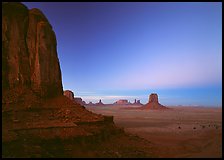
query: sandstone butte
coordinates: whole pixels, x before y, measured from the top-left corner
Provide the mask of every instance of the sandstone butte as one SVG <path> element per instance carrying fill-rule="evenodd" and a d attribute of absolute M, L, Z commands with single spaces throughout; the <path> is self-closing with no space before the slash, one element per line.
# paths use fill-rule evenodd
<path fill-rule="evenodd" d="M 116 101 L 114 104 L 124 105 L 131 104 L 127 101 L 129 100 L 123 99 Z"/>
<path fill-rule="evenodd" d="M 73 157 L 110 156 L 114 157 L 118 154 L 112 151 L 117 149 L 125 143 L 132 141 L 126 137 L 122 129 L 114 126 L 113 117 L 95 114 L 87 110 L 82 106 L 63 95 L 63 91 L 60 65 L 56 50 L 57 43 L 55 34 L 51 25 L 45 16 L 40 10 L 35 8 L 30 10 L 24 5 L 18 2 L 2 2 L 2 13 L 2 149 L 2 157 Z M 93 145 L 97 143 L 97 145 L 91 148 L 97 149 L 98 142 L 107 139 L 113 135 L 122 135 L 126 142 L 116 143 L 117 147 L 111 147 L 111 153 L 108 153 L 105 147 L 100 148 L 92 152 L 88 147 L 82 147 L 86 143 Z M 138 153 L 126 152 L 127 156 L 136 157 Z M 138 149 L 136 142 L 132 148 Z M 139 138 L 138 144 L 142 141 Z M 82 152 L 83 149 L 87 152 Z"/>
<path fill-rule="evenodd" d="M 155 93 L 151 93 L 153 94 L 150 94 L 148 103 L 144 105 L 141 107 L 139 108 L 144 109 L 150 109 L 154 110 L 159 109 L 168 109 L 168 108 L 160 104 L 158 100 L 158 95 Z"/>

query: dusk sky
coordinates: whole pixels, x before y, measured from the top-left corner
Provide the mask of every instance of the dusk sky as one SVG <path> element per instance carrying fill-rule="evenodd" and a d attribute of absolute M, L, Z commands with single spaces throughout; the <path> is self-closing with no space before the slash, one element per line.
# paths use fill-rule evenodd
<path fill-rule="evenodd" d="M 98 2 L 89 3 L 63 2 L 23 2 L 29 9 L 34 8 L 39 8 L 46 16 L 52 25 L 56 35 L 57 41 L 57 50 L 61 68 L 63 85 L 64 90 L 68 89 L 73 91 L 77 97 L 81 97 L 88 103 L 89 101 L 96 102 L 100 99 L 105 103 L 111 103 L 119 99 L 127 99 L 132 102 L 136 99 L 140 99 L 142 103 L 146 103 L 150 93 L 158 93 L 160 103 L 164 105 L 195 105 L 218 106 L 222 106 L 222 3 L 218 2 L 214 3 L 210 2 L 202 3 L 161 3 L 144 2 L 118 3 L 112 2 L 108 3 Z"/>

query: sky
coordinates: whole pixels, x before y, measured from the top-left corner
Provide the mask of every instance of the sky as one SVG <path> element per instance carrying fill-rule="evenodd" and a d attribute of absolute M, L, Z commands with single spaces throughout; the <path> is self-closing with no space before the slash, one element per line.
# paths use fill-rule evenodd
<path fill-rule="evenodd" d="M 101 2 L 23 2 L 29 9 L 34 8 L 39 8 L 46 16 L 52 25 L 56 35 L 57 41 L 57 49 L 62 75 L 63 90 L 72 90 L 76 97 L 81 97 L 88 103 L 89 101 L 96 102 L 100 99 L 105 103 L 112 103 L 119 99 L 127 99 L 132 102 L 136 99 L 140 99 L 142 103 L 147 103 L 149 95 L 154 92 L 158 94 L 160 103 L 164 105 L 189 105 L 222 106 L 222 2 L 169 2 Z"/>

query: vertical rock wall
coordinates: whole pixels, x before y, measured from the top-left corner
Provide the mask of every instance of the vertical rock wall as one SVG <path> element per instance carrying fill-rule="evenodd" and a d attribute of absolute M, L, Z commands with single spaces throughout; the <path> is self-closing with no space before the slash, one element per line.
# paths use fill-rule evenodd
<path fill-rule="evenodd" d="M 30 88 L 34 92 L 41 97 L 52 97 L 63 94 L 61 75 L 61 72 L 59 62 L 57 55 L 57 46 L 55 34 L 50 24 L 47 19 L 41 11 L 37 9 L 28 10 L 27 7 L 20 3 L 16 2 L 3 2 L 2 29 L 2 82 L 3 90 L 8 90 L 13 89 L 17 87 L 26 87 Z"/>

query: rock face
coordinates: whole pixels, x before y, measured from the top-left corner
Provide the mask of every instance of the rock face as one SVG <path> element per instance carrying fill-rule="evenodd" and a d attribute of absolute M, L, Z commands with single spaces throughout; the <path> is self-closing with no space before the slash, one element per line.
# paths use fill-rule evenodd
<path fill-rule="evenodd" d="M 158 103 L 158 95 L 154 93 L 150 95 L 149 98 L 149 103 L 152 102 Z"/>
<path fill-rule="evenodd" d="M 64 92 L 64 96 L 68 97 L 69 99 L 74 100 L 74 93 L 73 92 L 69 90 L 65 90 Z"/>
<path fill-rule="evenodd" d="M 149 102 L 145 105 L 142 106 L 141 109 L 166 109 L 168 108 L 164 106 L 159 103 L 158 99 L 158 95 L 156 93 L 152 93 L 149 97 Z"/>
<path fill-rule="evenodd" d="M 22 4 L 17 2 L 4 2 L 2 8 L 3 9 L 2 14 L 2 81 L 3 91 L 7 91 L 19 87 L 26 87 L 30 89 L 37 95 L 41 97 L 53 97 L 58 95 L 62 95 L 63 91 L 62 86 L 61 76 L 61 72 L 57 55 L 56 46 L 57 45 L 54 31 L 53 30 L 47 19 L 40 10 L 36 9 L 28 10 L 28 8 Z"/>

